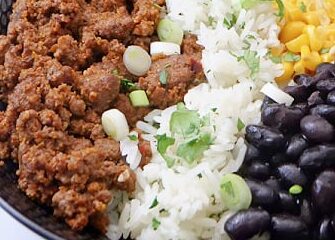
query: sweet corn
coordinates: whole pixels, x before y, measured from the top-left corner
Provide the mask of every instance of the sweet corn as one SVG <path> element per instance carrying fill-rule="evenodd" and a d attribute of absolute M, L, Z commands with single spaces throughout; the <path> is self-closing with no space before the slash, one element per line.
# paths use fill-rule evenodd
<path fill-rule="evenodd" d="M 293 21 L 305 21 L 304 15 L 302 11 L 297 7 L 294 7 L 290 8 L 286 8 L 286 10 L 288 14 L 290 20 Z"/>
<path fill-rule="evenodd" d="M 301 48 L 301 60 L 303 61 L 308 60 L 309 56 L 310 56 L 311 52 L 308 46 L 309 45 L 303 45 Z"/>
<path fill-rule="evenodd" d="M 279 77 L 276 78 L 276 82 L 280 85 L 285 85 L 289 82 L 292 77 L 294 73 L 294 69 L 293 64 L 292 62 L 282 62 L 283 66 L 284 73 Z"/>
<path fill-rule="evenodd" d="M 314 11 L 306 13 L 303 16 L 306 23 L 316 26 L 320 25 L 320 20 L 318 16 L 318 13 Z"/>
<path fill-rule="evenodd" d="M 297 62 L 294 64 L 294 70 L 297 74 L 301 74 L 305 73 L 305 68 L 303 64 L 303 61 L 301 60 Z"/>
<path fill-rule="evenodd" d="M 292 40 L 302 34 L 303 30 L 304 29 L 306 25 L 304 22 L 300 21 L 291 21 L 293 22 L 289 22 L 283 27 L 279 36 L 280 41 L 284 43 L 285 43 Z"/>
<path fill-rule="evenodd" d="M 329 53 L 324 53 L 326 54 L 322 54 L 321 57 L 322 62 L 330 62 L 334 60 L 330 55 Z"/>
<path fill-rule="evenodd" d="M 289 51 L 296 53 L 299 53 L 303 45 L 307 45 L 309 44 L 309 40 L 307 34 L 301 34 L 300 36 L 286 43 L 286 47 L 287 47 Z"/>
<path fill-rule="evenodd" d="M 305 32 L 308 36 L 311 50 L 316 51 L 322 50 L 321 49 L 323 45 L 322 41 L 320 41 L 318 36 L 316 36 L 316 30 L 315 26 L 311 25 L 307 25 L 304 30 L 304 34 Z"/>
<path fill-rule="evenodd" d="M 314 51 L 308 56 L 308 57 L 303 60 L 303 64 L 305 68 L 311 71 L 315 71 L 316 68 L 321 62 L 322 61 L 320 56 L 318 52 Z"/>

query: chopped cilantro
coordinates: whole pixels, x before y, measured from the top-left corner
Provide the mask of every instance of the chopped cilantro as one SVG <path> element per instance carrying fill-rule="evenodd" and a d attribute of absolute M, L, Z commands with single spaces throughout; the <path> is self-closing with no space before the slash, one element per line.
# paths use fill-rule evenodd
<path fill-rule="evenodd" d="M 320 51 L 321 54 L 324 54 L 329 53 L 330 49 L 331 48 L 322 48 Z"/>
<path fill-rule="evenodd" d="M 157 206 L 158 204 L 157 196 L 153 201 L 150 207 L 148 208 L 151 209 Z"/>
<path fill-rule="evenodd" d="M 291 52 L 287 52 L 283 57 L 283 60 L 287 62 L 296 62 L 300 60 L 301 58 L 300 56 L 295 54 Z"/>
<path fill-rule="evenodd" d="M 197 134 L 198 134 L 201 123 L 201 120 L 199 114 L 195 111 L 185 109 L 187 108 L 182 109 L 179 107 L 172 115 L 170 121 L 170 131 L 174 134 L 179 134 L 185 137 L 193 136 Z"/>
<path fill-rule="evenodd" d="M 238 131 L 241 131 L 245 126 L 244 122 L 239 118 L 238 117 L 237 125 Z"/>
<path fill-rule="evenodd" d="M 189 163 L 196 161 L 202 157 L 204 152 L 209 149 L 209 147 L 212 143 L 212 138 L 210 134 L 203 134 L 197 138 L 185 143 L 180 145 L 177 150 L 177 156 L 178 156 L 184 159 Z"/>
<path fill-rule="evenodd" d="M 305 6 L 304 2 L 301 1 L 299 4 L 299 9 L 303 12 L 307 12 L 306 5 Z"/>
<path fill-rule="evenodd" d="M 175 143 L 175 139 L 170 137 L 167 137 L 165 133 L 164 135 L 158 135 L 156 136 L 157 142 L 157 149 L 158 151 L 162 156 L 166 162 L 168 167 L 172 167 L 174 163 L 174 159 L 167 155 L 166 152 L 169 146 L 173 145 Z"/>
<path fill-rule="evenodd" d="M 209 26 L 214 26 L 216 22 L 214 18 L 215 17 L 209 16 L 208 18 L 208 22 Z"/>
<path fill-rule="evenodd" d="M 128 138 L 132 141 L 137 141 L 138 139 L 139 138 L 135 135 L 129 135 Z"/>
<path fill-rule="evenodd" d="M 277 16 L 281 19 L 279 20 L 282 20 L 285 14 L 285 7 L 282 1 L 283 0 L 275 0 L 278 6 L 279 11 L 278 12 L 276 15 Z"/>
<path fill-rule="evenodd" d="M 156 231 L 160 225 L 162 223 L 155 218 L 153 218 L 152 221 L 152 228 Z"/>
<path fill-rule="evenodd" d="M 269 52 L 268 56 L 271 61 L 276 64 L 280 64 L 282 61 L 280 56 L 275 56 L 270 53 Z"/>
<path fill-rule="evenodd" d="M 134 83 L 130 80 L 123 78 L 125 79 L 121 79 L 121 89 L 124 93 L 125 92 L 131 91 L 137 89 L 136 84 Z"/>
<path fill-rule="evenodd" d="M 246 50 L 244 54 L 243 59 L 250 70 L 251 72 L 251 76 L 254 77 L 256 73 L 260 72 L 259 71 L 260 65 L 260 58 L 261 57 L 257 56 L 257 52 L 255 51 Z"/>
<path fill-rule="evenodd" d="M 236 24 L 237 20 L 237 16 L 234 14 L 232 14 L 230 19 L 224 18 L 223 24 L 224 22 L 224 25 L 228 28 L 226 29 L 230 29 Z"/>

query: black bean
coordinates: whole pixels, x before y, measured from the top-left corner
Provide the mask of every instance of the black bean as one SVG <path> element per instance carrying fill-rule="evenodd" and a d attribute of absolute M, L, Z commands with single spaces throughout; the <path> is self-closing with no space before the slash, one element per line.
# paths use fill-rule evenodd
<path fill-rule="evenodd" d="M 299 213 L 299 209 L 300 210 L 296 200 L 294 197 L 286 192 L 282 191 L 280 191 L 279 194 L 280 210 L 285 212 L 295 214 Z"/>
<path fill-rule="evenodd" d="M 250 125 L 246 127 L 246 137 L 247 141 L 255 146 L 259 149 L 268 152 L 274 152 L 279 151 L 285 148 L 286 144 L 286 140 L 283 134 L 278 130 L 263 126 L 251 125 Z"/>
<path fill-rule="evenodd" d="M 324 101 L 321 96 L 321 93 L 318 91 L 314 91 L 316 92 L 313 92 L 310 96 L 307 101 L 309 106 L 312 107 L 316 105 L 323 104 L 324 102 Z"/>
<path fill-rule="evenodd" d="M 253 162 L 247 169 L 247 173 L 248 177 L 254 178 L 260 180 L 265 180 L 269 178 L 271 174 L 271 170 L 270 170 L 269 166 L 264 163 L 258 162 Z"/>
<path fill-rule="evenodd" d="M 327 170 L 327 171 L 322 172 L 314 181 L 312 185 L 312 189 L 311 192 L 313 204 L 315 205 L 318 210 L 325 214 L 327 213 L 330 214 L 334 212 L 335 210 L 335 193 L 334 189 L 335 183 L 335 172 Z"/>
<path fill-rule="evenodd" d="M 279 166 L 277 170 L 278 177 L 279 177 L 284 185 L 287 189 L 294 185 L 299 185 L 303 187 L 305 187 L 307 183 L 307 178 L 306 176 L 300 168 L 293 164 L 284 164 L 286 165 Z"/>
<path fill-rule="evenodd" d="M 314 79 L 312 76 L 304 74 L 300 74 L 302 75 L 297 75 L 294 77 L 294 81 L 299 85 L 304 85 L 302 86 L 309 87 L 314 86 L 317 82 L 319 80 Z"/>
<path fill-rule="evenodd" d="M 290 95 L 294 98 L 295 102 L 298 102 L 305 101 L 308 97 L 310 93 L 308 90 L 308 88 L 302 85 L 296 85 L 294 86 L 288 86 L 284 88 L 284 92 L 285 92 Z"/>
<path fill-rule="evenodd" d="M 323 104 L 316 106 L 310 110 L 311 114 L 314 115 L 318 115 L 324 118 L 328 121 L 334 123 L 335 121 L 335 106 Z"/>
<path fill-rule="evenodd" d="M 316 215 L 313 209 L 310 201 L 304 198 L 304 199 L 301 200 L 300 209 L 300 218 L 309 226 L 313 226 L 315 222 L 316 218 Z"/>
<path fill-rule="evenodd" d="M 275 191 L 279 192 L 281 188 L 279 180 L 273 177 L 270 178 L 264 182 L 264 183 L 270 187 Z"/>
<path fill-rule="evenodd" d="M 261 153 L 261 151 L 251 144 L 249 144 L 247 150 L 244 161 L 245 161 L 246 164 L 249 164 L 254 161 L 258 161 L 260 160 L 262 161 L 266 159 L 268 157 Z"/>
<path fill-rule="evenodd" d="M 320 74 L 323 73 L 325 78 L 324 79 L 330 78 L 335 76 L 335 65 L 331 63 L 321 63 L 321 65 L 320 63 L 316 69 L 316 74 Z"/>
<path fill-rule="evenodd" d="M 271 218 L 268 212 L 264 210 L 256 209 L 249 209 L 247 210 L 242 210 L 235 214 L 226 221 L 224 228 L 225 230 L 232 239 L 233 240 L 245 240 L 253 237 L 254 236 L 264 232 L 268 230 L 270 226 L 270 222 Z"/>
<path fill-rule="evenodd" d="M 305 223 L 299 218 L 295 216 L 287 214 L 280 214 L 272 216 L 271 223 L 271 239 L 274 240 L 307 240 L 309 236 L 308 229 Z"/>
<path fill-rule="evenodd" d="M 303 103 L 298 103 L 293 105 L 292 107 L 297 108 L 299 108 L 305 115 L 309 113 L 309 107 L 307 103 L 305 103 L 301 102 Z"/>
<path fill-rule="evenodd" d="M 269 162 L 272 167 L 276 167 L 285 163 L 289 161 L 291 159 L 284 153 L 278 153 L 276 154 L 275 154 L 271 157 L 269 158 Z"/>
<path fill-rule="evenodd" d="M 247 181 L 246 181 L 251 191 L 252 195 L 252 205 L 255 206 L 261 206 L 265 209 L 269 210 L 274 209 L 278 206 L 275 205 L 277 204 L 279 200 L 279 196 L 277 192 L 273 189 L 267 185 L 261 182 L 248 179 Z"/>
<path fill-rule="evenodd" d="M 282 130 L 294 129 L 298 129 L 300 122 L 301 119 L 305 116 L 305 112 L 301 109 L 296 107 L 286 107 L 285 105 L 281 104 L 271 104 L 267 106 L 269 107 L 264 108 L 261 115 L 262 117 L 262 121 L 265 125 L 281 129 Z"/>
<path fill-rule="evenodd" d="M 306 149 L 300 157 L 299 160 L 299 166 L 304 170 L 314 172 L 328 166 L 335 166 L 335 145 L 331 144 L 322 144 L 324 145 L 319 145 Z"/>
<path fill-rule="evenodd" d="M 316 229 L 315 235 L 315 239 L 320 240 L 334 240 L 335 238 L 335 234 L 333 229 L 331 225 L 331 219 L 327 218 L 325 218 L 321 220 Z"/>
<path fill-rule="evenodd" d="M 332 91 L 328 94 L 327 99 L 327 103 L 331 105 L 335 105 L 335 91 Z"/>
<path fill-rule="evenodd" d="M 335 90 L 335 78 L 330 78 L 332 79 L 327 79 L 319 81 L 318 82 L 316 85 L 316 87 L 321 93 L 325 93 L 327 94 L 332 91 Z"/>
<path fill-rule="evenodd" d="M 308 140 L 318 143 L 328 142 L 332 140 L 334 135 L 334 128 L 328 121 L 321 117 L 316 115 L 308 115 L 303 118 L 300 123 L 300 126 L 302 133 L 306 136 Z"/>
<path fill-rule="evenodd" d="M 291 158 L 294 159 L 299 157 L 306 148 L 308 148 L 309 145 L 307 141 L 301 134 L 296 134 L 298 135 L 294 135 L 290 140 L 288 146 L 286 150 L 286 155 Z"/>
<path fill-rule="evenodd" d="M 7 104 L 1 101 L 0 102 L 0 111 L 5 111 L 7 107 Z"/>
<path fill-rule="evenodd" d="M 262 112 L 263 110 L 263 109 L 267 107 L 268 105 L 273 104 L 276 102 L 274 101 L 270 98 L 267 96 L 265 96 L 263 100 L 263 101 L 261 108 Z"/>

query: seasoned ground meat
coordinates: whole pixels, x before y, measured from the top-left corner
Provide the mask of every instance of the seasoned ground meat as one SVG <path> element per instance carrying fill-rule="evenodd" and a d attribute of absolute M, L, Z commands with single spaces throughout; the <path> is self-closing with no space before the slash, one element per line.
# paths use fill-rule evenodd
<path fill-rule="evenodd" d="M 165 0 L 138 0 L 134 1 L 118 0 L 42 0 L 38 1 L 26 0 L 16 0 L 6 36 L 0 36 L 0 100 L 8 105 L 0 111 L 0 165 L 11 159 L 19 164 L 18 174 L 18 186 L 31 198 L 41 203 L 53 207 L 55 216 L 64 219 L 74 230 L 81 230 L 89 224 L 105 232 L 108 221 L 106 214 L 107 206 L 115 190 L 131 192 L 135 190 L 135 174 L 124 161 L 119 150 L 119 143 L 107 137 L 101 124 L 101 113 L 115 107 L 125 114 L 130 126 L 134 127 L 137 121 L 143 118 L 154 107 L 163 108 L 181 101 L 188 89 L 200 82 L 203 78 L 200 56 L 201 49 L 196 43 L 195 36 L 187 36 L 183 43 L 183 54 L 178 56 L 164 57 L 155 60 L 146 76 L 139 78 L 130 74 L 123 63 L 123 55 L 127 46 L 133 44 L 138 45 L 149 51 L 150 42 L 158 40 L 155 30 L 160 18 L 160 10 Z M 128 96 L 130 90 L 121 89 L 122 81 L 134 81 L 135 86 L 146 91 L 151 102 L 149 107 L 137 108 L 133 107 Z M 143 156 L 141 163 L 141 168 L 150 161 L 151 154 L 150 144 L 140 138 L 139 148 Z M 159 73 L 165 69 L 168 74 L 168 82 L 166 86 L 162 86 L 159 80 Z"/>

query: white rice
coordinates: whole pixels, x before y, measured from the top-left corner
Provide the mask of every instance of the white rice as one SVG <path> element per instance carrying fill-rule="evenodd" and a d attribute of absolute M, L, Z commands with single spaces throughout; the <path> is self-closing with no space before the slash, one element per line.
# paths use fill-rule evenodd
<path fill-rule="evenodd" d="M 202 62 L 208 82 L 191 89 L 186 95 L 184 101 L 187 109 L 197 111 L 200 116 L 209 116 L 210 126 L 203 127 L 205 131 L 210 133 L 214 140 L 212 144 L 199 161 L 189 164 L 176 156 L 176 146 L 183 143 L 183 139 L 175 139 L 175 144 L 168 149 L 168 154 L 172 155 L 177 159 L 174 165 L 169 168 L 164 159 L 157 150 L 157 144 L 156 135 L 164 135 L 171 136 L 170 127 L 170 120 L 172 113 L 176 111 L 177 107 L 173 106 L 163 110 L 155 110 L 147 115 L 143 121 L 138 122 L 136 126 L 144 132 L 143 138 L 150 142 L 153 155 L 151 162 L 142 169 L 138 168 L 141 155 L 137 146 L 138 142 L 127 139 L 121 140 L 121 151 L 131 168 L 135 170 L 137 178 L 136 192 L 131 197 L 124 193 L 117 193 L 113 202 L 110 207 L 111 224 L 107 236 L 113 240 L 130 236 L 135 239 L 151 240 L 180 239 L 184 240 L 203 239 L 225 240 L 229 238 L 224 231 L 224 222 L 234 213 L 227 210 L 220 196 L 220 180 L 225 174 L 235 172 L 239 169 L 243 161 L 246 150 L 246 145 L 243 138 L 245 130 L 239 131 L 237 124 L 239 118 L 245 125 L 260 123 L 261 95 L 258 90 L 267 82 L 274 82 L 274 78 L 280 75 L 282 71 L 282 66 L 274 64 L 268 57 L 268 49 L 279 44 L 277 37 L 279 30 L 271 3 L 262 3 L 247 11 L 241 8 L 238 0 L 166 0 L 168 12 L 167 16 L 180 24 L 184 30 L 197 34 L 200 44 L 204 46 L 202 57 Z M 259 59 L 259 71 L 251 77 L 251 71 L 245 61 L 238 60 L 238 56 L 243 56 L 247 50 L 256 52 Z M 225 18 L 231 17 L 232 13 L 237 16 L 236 24 L 229 30 L 223 23 Z M 154 219 L 160 223 L 156 230 L 152 226 Z M 151 207 L 153 203 L 157 203 L 155 207 Z"/>

